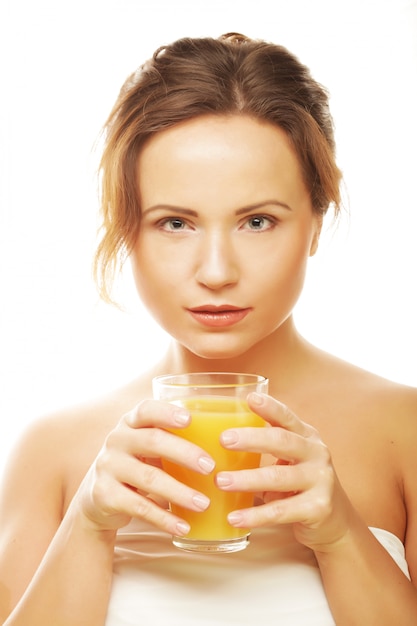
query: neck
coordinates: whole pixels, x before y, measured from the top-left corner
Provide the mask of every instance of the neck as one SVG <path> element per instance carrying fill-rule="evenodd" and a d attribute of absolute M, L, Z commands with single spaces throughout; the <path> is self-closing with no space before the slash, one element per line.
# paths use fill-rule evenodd
<path fill-rule="evenodd" d="M 270 380 L 270 391 L 279 392 L 290 386 L 295 377 L 299 379 L 312 348 L 297 332 L 292 317 L 291 317 L 270 335 L 246 352 L 234 358 L 213 360 L 200 357 L 194 354 L 175 341 L 171 345 L 164 359 L 159 365 L 159 369 L 165 373 L 208 371 L 229 371 L 261 374 Z"/>

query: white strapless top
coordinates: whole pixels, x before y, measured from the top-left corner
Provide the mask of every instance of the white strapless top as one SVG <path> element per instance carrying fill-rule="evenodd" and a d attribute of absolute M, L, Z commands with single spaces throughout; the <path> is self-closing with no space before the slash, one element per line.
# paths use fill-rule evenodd
<path fill-rule="evenodd" d="M 172 546 L 170 537 L 152 527 L 136 520 L 119 532 L 115 553 L 112 592 L 105 626 L 148 626 L 166 624 L 170 626 L 228 626 L 234 625 L 291 626 L 335 626 L 327 603 L 314 553 L 294 540 L 291 527 L 257 530 L 252 533 L 249 547 L 241 552 L 219 555 L 201 555 L 184 552 Z M 394 559 L 405 574 L 409 577 L 404 547 L 400 540 L 390 532 L 380 529 L 371 528 L 372 532 Z"/>

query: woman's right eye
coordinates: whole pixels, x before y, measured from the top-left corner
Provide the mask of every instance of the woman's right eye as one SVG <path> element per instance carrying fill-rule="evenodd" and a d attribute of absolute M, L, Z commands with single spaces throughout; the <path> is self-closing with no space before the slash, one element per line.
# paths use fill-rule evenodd
<path fill-rule="evenodd" d="M 179 231 L 184 230 L 187 226 L 186 222 L 179 218 L 165 218 L 159 222 L 159 227 L 163 230 L 171 232 Z"/>

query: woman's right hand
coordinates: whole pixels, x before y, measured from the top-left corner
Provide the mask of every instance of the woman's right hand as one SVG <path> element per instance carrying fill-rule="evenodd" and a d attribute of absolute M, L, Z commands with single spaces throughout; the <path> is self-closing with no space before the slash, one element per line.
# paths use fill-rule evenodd
<path fill-rule="evenodd" d="M 164 458 L 192 469 L 202 474 L 208 474 L 214 469 L 214 460 L 202 449 L 166 430 L 182 428 L 188 425 L 191 418 L 186 410 L 169 403 L 149 399 L 141 402 L 131 411 L 125 415 L 107 437 L 103 447 L 84 479 L 72 503 L 80 511 L 91 528 L 98 531 L 114 531 L 128 524 L 132 518 L 142 518 L 170 534 L 186 535 L 190 526 L 182 519 L 168 511 L 167 502 L 173 502 L 194 511 L 203 511 L 209 506 L 209 499 L 203 494 L 181 483 L 166 473 L 162 468 L 160 459 Z"/>

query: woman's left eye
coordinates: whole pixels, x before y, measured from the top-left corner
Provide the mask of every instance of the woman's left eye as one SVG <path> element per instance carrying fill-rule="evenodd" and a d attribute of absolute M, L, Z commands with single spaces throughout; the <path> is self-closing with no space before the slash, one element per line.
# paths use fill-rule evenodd
<path fill-rule="evenodd" d="M 260 231 L 267 230 L 273 227 L 274 223 L 272 219 L 266 216 L 261 215 L 252 216 L 248 218 L 244 225 L 251 230 Z"/>

